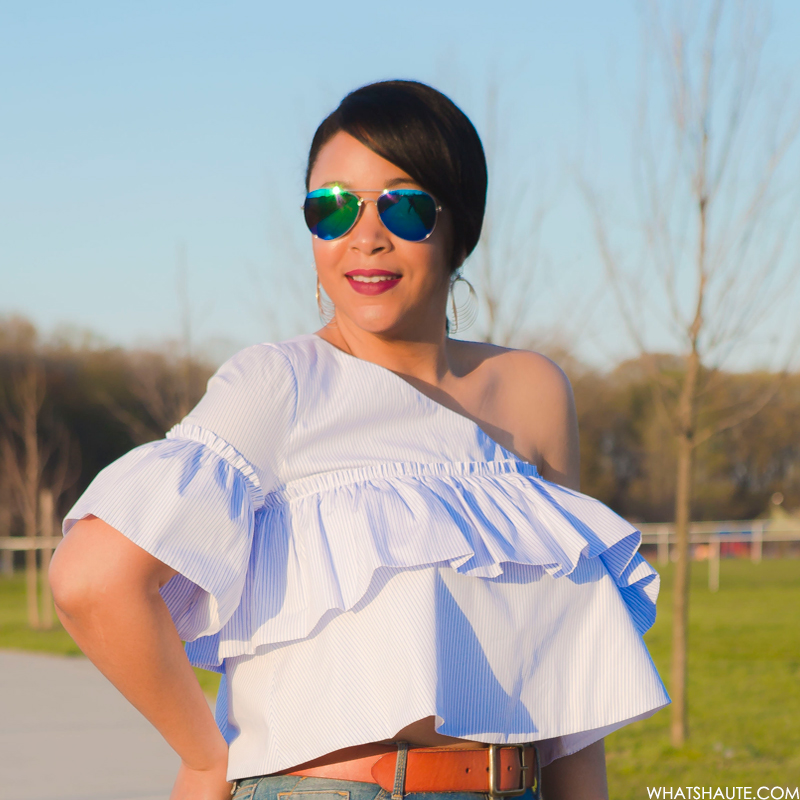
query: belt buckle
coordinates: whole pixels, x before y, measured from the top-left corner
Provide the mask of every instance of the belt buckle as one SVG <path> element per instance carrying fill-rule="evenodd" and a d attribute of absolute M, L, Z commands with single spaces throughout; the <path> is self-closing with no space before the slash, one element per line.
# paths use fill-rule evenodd
<path fill-rule="evenodd" d="M 525 744 L 505 745 L 489 744 L 489 795 L 493 798 L 520 796 L 527 791 L 526 782 L 526 773 L 530 766 L 525 763 Z M 505 790 L 500 789 L 498 785 L 498 754 L 500 749 L 515 749 L 519 751 L 520 767 L 521 788 L 517 789 Z"/>

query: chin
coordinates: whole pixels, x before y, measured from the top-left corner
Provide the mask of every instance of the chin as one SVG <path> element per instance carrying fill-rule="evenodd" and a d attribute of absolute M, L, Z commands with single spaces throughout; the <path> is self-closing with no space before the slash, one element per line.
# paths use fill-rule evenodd
<path fill-rule="evenodd" d="M 382 333 L 388 333 L 397 328 L 401 321 L 395 314 L 387 313 L 387 309 L 373 306 L 362 309 L 360 312 L 352 317 L 353 321 L 360 327 L 366 331 L 377 334 Z"/>
<path fill-rule="evenodd" d="M 404 303 L 394 303 L 386 301 L 351 305 L 348 309 L 337 306 L 338 311 L 354 326 L 369 334 L 402 340 L 415 340 L 437 326 L 431 324 L 431 317 L 436 314 L 436 309 L 425 305 L 408 306 Z"/>

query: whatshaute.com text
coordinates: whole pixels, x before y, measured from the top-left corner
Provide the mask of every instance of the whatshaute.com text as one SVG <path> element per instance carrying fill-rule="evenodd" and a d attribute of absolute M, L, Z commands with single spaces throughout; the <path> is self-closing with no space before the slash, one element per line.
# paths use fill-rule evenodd
<path fill-rule="evenodd" d="M 722 800 L 800 800 L 800 787 L 770 786 L 753 787 L 749 786 L 719 787 L 702 787 L 698 786 L 670 787 L 661 786 L 659 787 L 647 787 L 647 791 L 649 800 Z"/>

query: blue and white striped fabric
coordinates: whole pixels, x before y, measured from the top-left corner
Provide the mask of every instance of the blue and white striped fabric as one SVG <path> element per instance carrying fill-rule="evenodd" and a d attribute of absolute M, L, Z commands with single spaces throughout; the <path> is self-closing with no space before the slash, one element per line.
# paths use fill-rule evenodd
<path fill-rule="evenodd" d="M 579 749 L 632 720 L 648 716 L 670 701 L 641 637 L 654 621 L 659 577 L 638 552 L 641 534 L 600 502 L 542 479 L 534 468 L 494 442 L 475 423 L 428 398 L 392 372 L 344 353 L 313 334 L 246 348 L 220 368 L 197 407 L 162 440 L 138 447 L 100 473 L 65 519 L 64 531 L 89 513 L 98 516 L 180 573 L 161 590 L 193 664 L 224 673 L 217 705 L 217 721 L 230 744 L 229 779 L 276 772 L 345 746 L 392 738 L 405 724 L 434 715 L 439 733 L 484 742 L 538 742 L 543 764 Z"/>

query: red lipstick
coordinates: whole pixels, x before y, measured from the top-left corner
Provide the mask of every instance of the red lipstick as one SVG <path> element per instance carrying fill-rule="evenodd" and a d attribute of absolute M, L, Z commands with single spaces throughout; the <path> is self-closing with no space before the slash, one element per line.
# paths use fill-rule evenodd
<path fill-rule="evenodd" d="M 345 274 L 351 287 L 359 294 L 373 296 L 381 294 L 396 286 L 402 277 L 400 274 L 380 269 L 355 269 Z"/>

